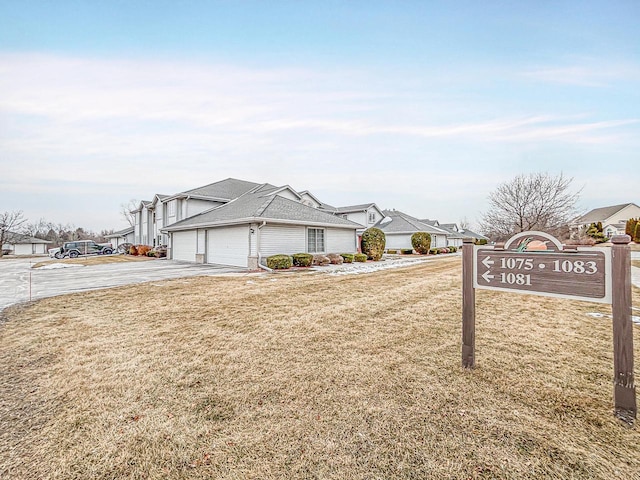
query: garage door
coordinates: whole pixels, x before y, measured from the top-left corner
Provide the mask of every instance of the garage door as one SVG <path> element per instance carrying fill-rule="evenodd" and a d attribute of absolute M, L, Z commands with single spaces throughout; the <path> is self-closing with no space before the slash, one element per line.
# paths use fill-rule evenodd
<path fill-rule="evenodd" d="M 207 263 L 244 267 L 248 267 L 249 244 L 249 225 L 228 227 L 207 230 Z"/>
<path fill-rule="evenodd" d="M 172 258 L 175 260 L 179 260 L 192 262 L 196 262 L 196 254 L 197 242 L 196 231 L 189 231 L 187 232 L 174 232 L 172 236 Z"/>

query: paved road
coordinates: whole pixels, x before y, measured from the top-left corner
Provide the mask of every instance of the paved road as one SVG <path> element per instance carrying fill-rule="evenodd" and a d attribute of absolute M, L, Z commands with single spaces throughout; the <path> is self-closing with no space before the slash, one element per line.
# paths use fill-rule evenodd
<path fill-rule="evenodd" d="M 34 299 L 49 297 L 63 294 L 158 280 L 204 275 L 217 275 L 236 272 L 247 272 L 236 268 L 182 263 L 166 259 L 141 262 L 130 262 L 58 269 L 31 269 L 31 264 L 36 263 L 39 259 L 5 259 L 0 262 L 0 310 L 10 305 Z"/>

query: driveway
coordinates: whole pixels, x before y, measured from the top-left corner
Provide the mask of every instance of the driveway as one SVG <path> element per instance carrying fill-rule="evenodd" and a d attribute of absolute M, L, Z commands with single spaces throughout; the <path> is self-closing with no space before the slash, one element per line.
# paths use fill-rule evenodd
<path fill-rule="evenodd" d="M 7 259 L 0 261 L 0 310 L 10 305 L 21 302 L 70 293 L 152 281 L 184 277 L 216 275 L 247 271 L 237 268 L 183 263 L 165 259 L 142 262 L 132 262 L 87 266 L 81 266 L 57 269 L 30 269 L 31 265 L 37 263 L 40 259 Z"/>

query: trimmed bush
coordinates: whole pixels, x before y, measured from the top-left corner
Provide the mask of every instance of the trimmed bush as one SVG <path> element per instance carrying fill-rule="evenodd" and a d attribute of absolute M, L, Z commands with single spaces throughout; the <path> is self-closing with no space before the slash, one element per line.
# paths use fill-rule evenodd
<path fill-rule="evenodd" d="M 440 254 L 445 254 L 449 253 L 449 249 L 445 247 L 443 247 L 438 249 Z"/>
<path fill-rule="evenodd" d="M 408 255 L 413 254 L 413 249 L 402 249 L 401 252 L 403 254 Z"/>
<path fill-rule="evenodd" d="M 342 256 L 338 254 L 332 253 L 328 253 L 327 256 L 332 264 L 339 264 L 337 265 L 343 264 L 344 260 Z"/>
<path fill-rule="evenodd" d="M 354 255 L 354 261 L 357 262 L 366 262 L 367 260 L 367 255 L 362 253 L 359 253 Z"/>
<path fill-rule="evenodd" d="M 313 255 L 306 253 L 298 253 L 292 255 L 292 261 L 294 266 L 301 267 L 308 267 L 312 265 L 313 259 Z"/>
<path fill-rule="evenodd" d="M 419 254 L 426 254 L 429 252 L 431 245 L 431 235 L 426 232 L 417 232 L 412 235 L 411 240 L 412 245 L 414 250 Z"/>
<path fill-rule="evenodd" d="M 137 255 L 142 256 L 147 256 L 147 254 L 151 249 L 151 247 L 147 245 L 138 245 L 136 246 L 137 250 Z"/>
<path fill-rule="evenodd" d="M 266 262 L 268 268 L 273 269 L 286 269 L 291 268 L 292 264 L 292 258 L 288 255 L 278 254 L 267 257 Z"/>
<path fill-rule="evenodd" d="M 315 254 L 317 255 L 313 255 L 313 265 L 323 266 L 328 265 L 331 263 L 330 259 L 325 255 L 319 254 Z"/>
<path fill-rule="evenodd" d="M 449 249 L 450 253 L 454 253 L 457 252 L 458 248 L 459 247 L 453 246 L 448 246 L 450 247 L 446 247 Z"/>
<path fill-rule="evenodd" d="M 640 243 L 640 222 L 638 222 L 635 227 L 635 233 L 632 239 L 635 243 Z"/>
<path fill-rule="evenodd" d="M 379 228 L 372 227 L 363 232 L 361 240 L 361 245 L 362 253 L 366 255 L 368 259 L 376 261 L 381 259 L 384 252 L 386 240 L 384 233 Z"/>
<path fill-rule="evenodd" d="M 163 245 L 160 245 L 155 247 L 146 255 L 150 256 L 154 256 L 158 258 L 166 257 L 167 253 L 167 247 Z"/>
<path fill-rule="evenodd" d="M 390 254 L 397 254 L 398 252 L 398 251 L 393 249 L 391 250 L 387 250 L 387 253 Z"/>
<path fill-rule="evenodd" d="M 340 254 L 344 261 L 344 263 L 353 263 L 354 259 L 354 254 L 342 253 L 344 254 Z"/>
<path fill-rule="evenodd" d="M 429 254 L 435 255 L 439 253 L 437 248 L 433 248 L 429 250 Z"/>
<path fill-rule="evenodd" d="M 131 245 L 128 252 L 131 255 L 136 256 L 138 255 L 138 251 L 136 246 L 135 245 Z"/>
<path fill-rule="evenodd" d="M 477 245 L 486 245 L 487 243 L 487 239 L 483 239 L 485 238 L 481 239 L 476 239 L 474 243 Z"/>

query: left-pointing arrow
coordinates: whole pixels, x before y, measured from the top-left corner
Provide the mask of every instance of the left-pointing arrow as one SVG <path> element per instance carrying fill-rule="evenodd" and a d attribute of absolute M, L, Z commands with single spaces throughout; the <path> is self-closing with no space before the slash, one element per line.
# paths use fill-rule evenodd
<path fill-rule="evenodd" d="M 495 262 L 492 260 L 490 260 L 490 256 L 488 256 L 484 258 L 481 263 L 487 268 L 491 268 L 490 266 L 494 264 Z"/>
<path fill-rule="evenodd" d="M 494 278 L 496 276 L 488 274 L 491 271 L 488 271 L 481 275 L 484 280 L 488 283 L 490 283 L 490 280 Z"/>

